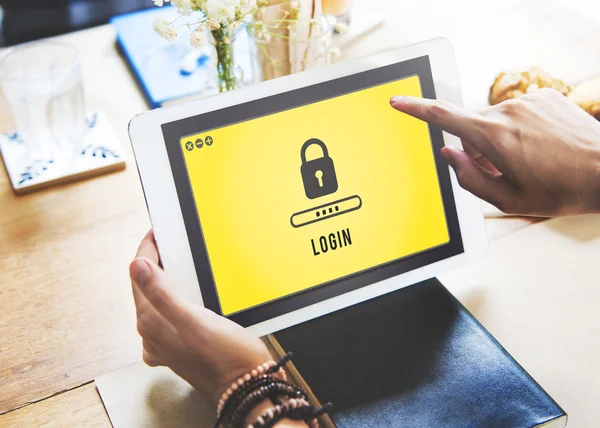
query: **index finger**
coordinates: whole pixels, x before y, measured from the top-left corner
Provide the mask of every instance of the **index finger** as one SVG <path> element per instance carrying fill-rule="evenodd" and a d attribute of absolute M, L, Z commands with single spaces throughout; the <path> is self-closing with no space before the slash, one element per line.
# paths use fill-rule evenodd
<path fill-rule="evenodd" d="M 488 140 L 482 126 L 484 121 L 483 117 L 477 114 L 468 111 L 452 104 L 444 101 L 413 97 L 394 97 L 390 100 L 390 104 L 397 110 L 429 123 L 431 123 L 448 132 L 460 138 L 467 140 L 472 143 L 475 149 L 486 156 L 490 155 L 494 156 L 493 150 L 489 145 Z"/>

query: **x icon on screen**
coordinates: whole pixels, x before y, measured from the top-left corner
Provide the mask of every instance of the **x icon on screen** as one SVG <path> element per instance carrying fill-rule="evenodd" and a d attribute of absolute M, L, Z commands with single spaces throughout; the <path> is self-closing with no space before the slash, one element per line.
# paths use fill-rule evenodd
<path fill-rule="evenodd" d="M 186 148 L 188 151 L 192 151 L 194 147 L 193 143 L 190 141 L 189 140 L 186 144 Z"/>

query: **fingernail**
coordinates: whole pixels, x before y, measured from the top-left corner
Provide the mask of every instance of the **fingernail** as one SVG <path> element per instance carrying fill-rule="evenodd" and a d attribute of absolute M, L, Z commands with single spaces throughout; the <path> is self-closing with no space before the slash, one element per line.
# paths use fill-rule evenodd
<path fill-rule="evenodd" d="M 404 100 L 407 97 L 401 96 L 395 96 L 391 98 L 390 103 L 391 104 L 393 105 Z"/>
<path fill-rule="evenodd" d="M 143 259 L 137 259 L 132 262 L 130 270 L 131 275 L 136 283 L 140 286 L 144 286 L 147 282 L 151 275 L 151 268 L 147 260 Z"/>

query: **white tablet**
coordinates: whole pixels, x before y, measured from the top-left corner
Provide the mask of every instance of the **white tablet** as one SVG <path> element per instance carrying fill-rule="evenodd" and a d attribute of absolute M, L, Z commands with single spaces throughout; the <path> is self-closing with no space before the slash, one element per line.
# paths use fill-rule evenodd
<path fill-rule="evenodd" d="M 448 41 L 440 39 L 271 81 L 175 107 L 148 112 L 135 117 L 130 124 L 130 134 L 162 262 L 175 287 L 192 300 L 262 335 L 350 306 L 434 276 L 472 260 L 485 253 L 486 239 L 479 201 L 460 188 L 439 151 L 445 144 L 459 146 L 461 141 L 428 124 L 392 109 L 388 101 L 394 95 L 410 95 L 461 103 L 453 50 Z"/>

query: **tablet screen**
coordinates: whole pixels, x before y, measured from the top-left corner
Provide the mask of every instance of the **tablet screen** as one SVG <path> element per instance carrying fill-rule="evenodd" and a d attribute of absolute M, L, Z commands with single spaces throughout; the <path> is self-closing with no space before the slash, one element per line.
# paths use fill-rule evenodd
<path fill-rule="evenodd" d="M 460 252 L 462 248 L 447 166 L 440 162 L 441 133 L 423 122 L 394 110 L 388 102 L 393 95 L 430 96 L 433 87 L 427 63 L 425 69 L 408 70 L 391 80 L 377 81 L 387 76 L 378 69 L 364 73 L 364 78 L 322 83 L 319 90 L 307 88 L 189 119 L 164 126 L 165 136 L 172 136 L 174 149 L 169 149 L 170 161 L 181 168 L 175 178 L 205 303 L 210 308 L 243 324 L 252 324 L 323 299 L 328 295 L 337 295 Z M 419 255 L 430 257 L 415 264 Z"/>

